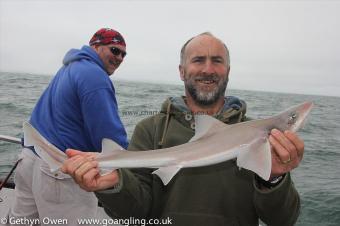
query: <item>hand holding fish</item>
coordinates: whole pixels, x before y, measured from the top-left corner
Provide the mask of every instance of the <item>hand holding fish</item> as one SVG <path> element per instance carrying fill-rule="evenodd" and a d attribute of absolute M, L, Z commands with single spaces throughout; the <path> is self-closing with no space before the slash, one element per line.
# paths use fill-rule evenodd
<path fill-rule="evenodd" d="M 298 166 L 302 159 L 304 151 L 304 142 L 293 132 L 289 131 L 281 132 L 277 129 L 273 129 L 269 137 L 269 140 L 272 147 L 272 163 L 271 178 L 280 176 L 292 170 Z"/>
<path fill-rule="evenodd" d="M 87 191 L 94 191 L 103 190 L 112 187 L 119 182 L 119 178 L 117 170 L 115 170 L 108 174 L 100 175 L 100 171 L 98 167 L 98 163 L 95 159 L 97 153 L 89 152 L 83 152 L 71 149 L 67 149 L 66 153 L 69 158 L 64 163 L 61 169 L 63 173 L 69 174 L 76 182 L 81 188 Z"/>

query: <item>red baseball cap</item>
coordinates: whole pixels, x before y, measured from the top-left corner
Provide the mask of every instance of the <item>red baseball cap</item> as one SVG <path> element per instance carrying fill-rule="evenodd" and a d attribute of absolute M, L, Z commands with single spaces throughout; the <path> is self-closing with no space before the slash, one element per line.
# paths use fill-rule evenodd
<path fill-rule="evenodd" d="M 90 46 L 95 45 L 102 45 L 115 44 L 119 45 L 126 46 L 126 45 L 125 41 L 123 37 L 119 32 L 114 30 L 110 28 L 102 28 L 96 32 L 91 39 L 89 43 Z"/>

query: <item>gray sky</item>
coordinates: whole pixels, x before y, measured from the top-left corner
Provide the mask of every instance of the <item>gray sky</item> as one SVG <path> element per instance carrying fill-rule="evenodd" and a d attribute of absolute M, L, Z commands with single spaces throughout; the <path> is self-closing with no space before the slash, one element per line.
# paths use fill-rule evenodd
<path fill-rule="evenodd" d="M 176 83 L 181 84 L 178 71 L 179 51 L 184 42 L 191 37 L 205 31 L 210 31 L 226 43 L 231 53 L 231 67 L 229 88 L 340 96 L 340 1 L 333 0 L 289 1 L 210 1 L 206 0 L 196 1 L 185 0 L 181 1 L 134 1 L 130 0 L 118 1 L 51 0 L 47 1 L 27 0 L 0 0 L 0 71 L 21 72 L 45 74 L 54 74 L 60 66 L 64 54 L 71 48 L 78 48 L 87 43 L 95 31 L 102 27 L 111 27 L 120 31 L 126 40 L 128 54 L 125 61 L 113 76 L 118 79 Z"/>

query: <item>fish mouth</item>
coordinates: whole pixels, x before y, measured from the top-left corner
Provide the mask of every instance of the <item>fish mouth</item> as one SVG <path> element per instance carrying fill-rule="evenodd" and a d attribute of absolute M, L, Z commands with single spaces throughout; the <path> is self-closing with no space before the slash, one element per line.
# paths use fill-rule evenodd
<path fill-rule="evenodd" d="M 303 128 L 306 122 L 308 116 L 314 105 L 312 102 L 306 102 L 302 104 L 301 104 L 293 115 L 290 116 L 288 120 L 288 124 L 292 124 L 290 125 L 292 126 L 290 130 L 293 132 L 296 132 L 299 128 Z M 297 117 L 299 118 L 296 118 Z"/>

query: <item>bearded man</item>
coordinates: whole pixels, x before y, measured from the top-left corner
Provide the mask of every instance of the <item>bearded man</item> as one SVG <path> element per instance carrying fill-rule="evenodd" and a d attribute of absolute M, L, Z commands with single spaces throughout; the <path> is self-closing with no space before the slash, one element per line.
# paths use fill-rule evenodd
<path fill-rule="evenodd" d="M 98 173 L 97 162 L 84 156 L 80 158 L 81 153 L 73 150 L 66 151 L 70 158 L 66 161 L 63 167 L 64 172 L 69 173 L 81 187 L 88 191 L 95 191 L 96 196 L 103 205 L 107 213 L 114 218 L 139 218 L 150 223 L 167 222 L 172 225 L 194 226 L 221 225 L 259 225 L 259 219 L 270 225 L 293 225 L 298 218 L 300 206 L 299 196 L 292 182 L 289 172 L 298 166 L 301 160 L 304 149 L 304 143 L 296 134 L 288 131 L 283 133 L 274 128 L 269 138 L 272 148 L 272 167 L 270 181 L 264 181 L 250 171 L 238 168 L 234 159 L 210 166 L 181 169 L 168 185 L 164 185 L 159 177 L 153 174 L 151 169 L 120 169 L 102 177 Z M 229 51 L 223 42 L 209 33 L 202 33 L 186 42 L 181 51 L 181 57 L 179 69 L 181 78 L 184 82 L 185 88 L 185 96 L 169 98 L 164 102 L 160 113 L 145 119 L 137 124 L 128 149 L 140 151 L 154 149 L 166 148 L 186 143 L 194 136 L 195 130 L 194 114 L 208 114 L 227 124 L 239 123 L 246 120 L 246 106 L 245 102 L 235 97 L 225 96 L 230 68 Z"/>

